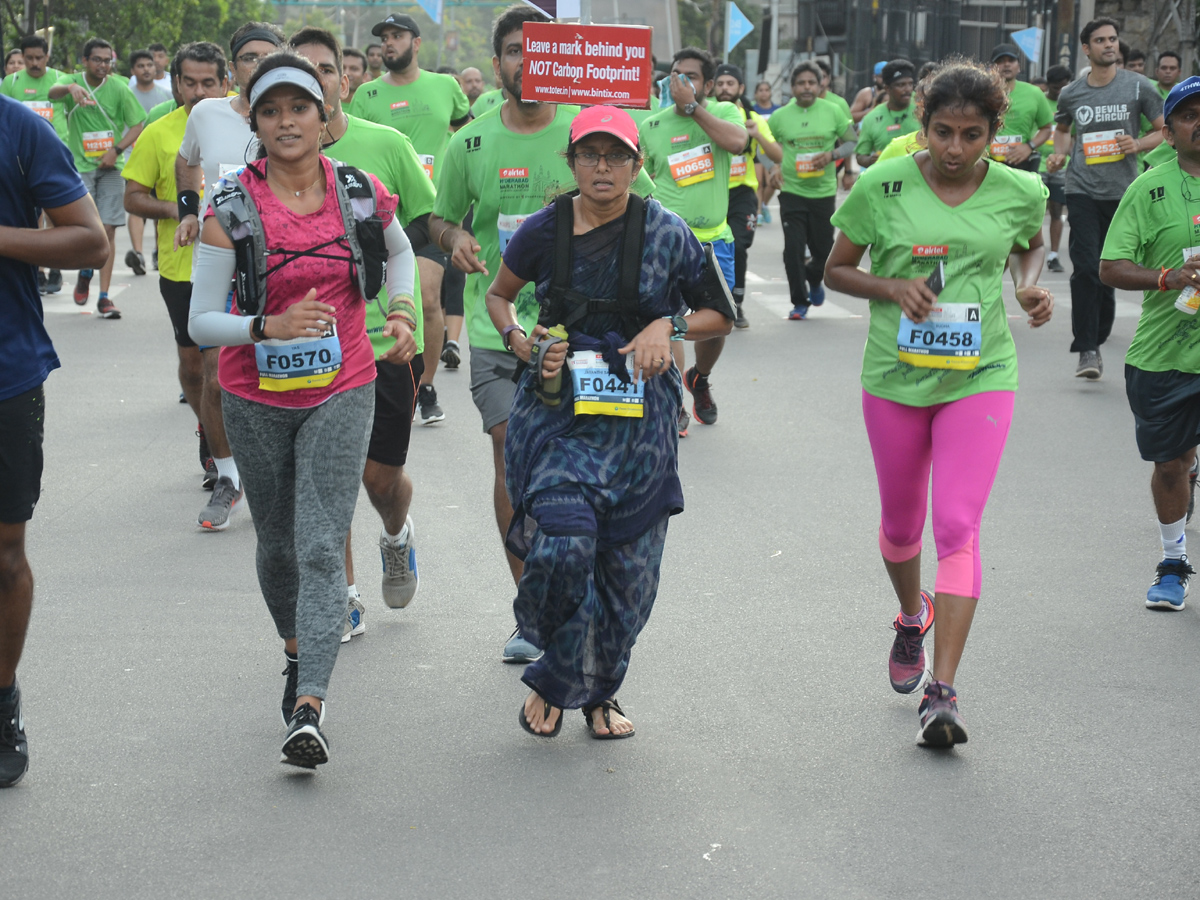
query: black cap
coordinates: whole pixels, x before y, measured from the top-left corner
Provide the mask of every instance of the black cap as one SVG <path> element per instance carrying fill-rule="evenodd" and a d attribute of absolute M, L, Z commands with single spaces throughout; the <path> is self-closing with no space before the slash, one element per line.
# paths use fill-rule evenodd
<path fill-rule="evenodd" d="M 1019 62 L 1021 58 L 1020 52 L 1013 44 L 999 44 L 992 50 L 991 59 L 993 63 L 1004 57 L 1011 57 Z"/>
<path fill-rule="evenodd" d="M 732 64 L 724 63 L 717 66 L 714 77 L 718 78 L 724 75 L 728 75 L 732 76 L 741 84 L 745 85 L 745 79 L 741 68 Z"/>
<path fill-rule="evenodd" d="M 380 37 L 384 28 L 389 26 L 410 31 L 414 37 L 420 37 L 420 32 L 419 27 L 416 22 L 411 16 L 404 14 L 391 14 L 383 21 L 373 27 L 371 34 L 377 37 Z"/>

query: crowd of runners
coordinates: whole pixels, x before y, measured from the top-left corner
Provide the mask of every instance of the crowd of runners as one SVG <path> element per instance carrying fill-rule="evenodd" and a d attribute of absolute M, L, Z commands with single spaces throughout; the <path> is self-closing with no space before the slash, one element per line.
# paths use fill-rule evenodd
<path fill-rule="evenodd" d="M 122 317 L 110 295 L 118 227 L 130 229 L 125 263 L 136 277 L 155 272 L 177 348 L 180 400 L 195 412 L 204 503 L 195 527 L 221 532 L 248 505 L 257 537 L 257 578 L 284 650 L 282 763 L 310 769 L 329 760 L 325 696 L 341 644 L 365 632 L 367 608 L 356 586 L 349 531 L 361 483 L 379 518 L 383 603 L 403 609 L 419 588 L 408 452 L 412 426 L 443 422 L 435 376 L 468 362 L 470 391 L 493 450 L 496 545 L 512 572 L 515 626 L 500 655 L 523 668 L 519 725 L 540 738 L 559 734 L 566 709 L 581 709 L 592 737 L 619 740 L 635 733 L 616 696 L 655 599 L 669 518 L 684 509 L 677 446 L 692 425 L 719 422 L 712 382 L 728 333 L 751 326 L 744 304 L 749 255 L 759 226 L 781 226 L 792 320 L 804 321 L 832 290 L 871 301 L 862 369 L 862 408 L 882 500 L 879 546 L 899 603 L 887 666 L 894 691 L 920 695 L 918 744 L 944 747 L 968 740 L 953 684 L 982 588 L 979 526 L 1012 421 L 1018 362 L 1001 296 L 1006 271 L 1032 327 L 1050 321 L 1055 299 L 1038 281 L 1044 266 L 1059 273 L 1064 214 L 1068 218 L 1074 376 L 1100 380 L 1118 289 L 1145 292 L 1142 313 L 1124 370 L 1140 454 L 1154 465 L 1151 483 L 1163 549 L 1145 605 L 1182 610 L 1192 573 L 1185 547 L 1200 437 L 1200 113 L 1200 77 L 1181 78 L 1179 55 L 1163 52 L 1148 79 L 1145 55 L 1121 43 L 1117 21 L 1097 18 L 1080 31 L 1082 72 L 1058 66 L 1027 82 L 1020 49 L 1001 43 L 986 60 L 880 61 L 871 86 L 843 99 L 823 58 L 798 63 L 777 89 L 694 47 L 673 54 L 648 110 L 569 106 L 522 100 L 522 26 L 544 18 L 534 6 L 510 6 L 493 23 L 493 75 L 421 68 L 421 26 L 404 13 L 384 17 L 361 52 L 322 29 L 247 22 L 228 41 L 133 51 L 123 78 L 111 42 L 88 39 L 71 74 L 50 67 L 47 41 L 28 36 L 6 57 L 0 107 L 0 271 L 0 755 L 0 786 L 16 784 L 29 760 L 16 671 L 32 607 L 32 577 L 23 542 L 42 484 L 43 382 L 58 364 L 38 296 L 64 290 L 63 271 L 77 271 L 72 299 L 108 321 Z M 933 591 L 921 588 L 921 552 L 932 477 L 937 573 Z"/>

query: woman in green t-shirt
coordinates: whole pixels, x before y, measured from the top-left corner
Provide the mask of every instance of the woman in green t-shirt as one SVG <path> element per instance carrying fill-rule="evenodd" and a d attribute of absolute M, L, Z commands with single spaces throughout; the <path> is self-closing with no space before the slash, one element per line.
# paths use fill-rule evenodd
<path fill-rule="evenodd" d="M 1041 229 L 1047 191 L 1036 175 L 989 162 L 986 152 L 1008 105 L 999 77 L 975 64 L 957 63 L 942 68 L 925 89 L 918 112 L 927 149 L 868 168 L 832 221 L 840 231 L 825 274 L 830 288 L 870 300 L 871 319 L 862 372 L 864 418 L 876 465 L 882 506 L 879 546 L 901 606 L 889 662 L 891 684 L 898 693 L 914 693 L 931 674 L 922 644 L 937 612 L 934 665 L 920 708 L 919 745 L 946 746 L 968 740 L 952 686 L 980 593 L 979 526 L 1008 432 L 1016 387 L 1016 356 L 1002 301 L 1002 277 L 1007 262 L 1015 275 L 1017 298 L 1035 328 L 1050 320 L 1053 296 L 1036 284 L 1044 259 Z M 921 538 L 926 517 L 931 469 L 938 566 L 935 596 L 920 589 Z M 857 268 L 870 247 L 871 272 Z"/>

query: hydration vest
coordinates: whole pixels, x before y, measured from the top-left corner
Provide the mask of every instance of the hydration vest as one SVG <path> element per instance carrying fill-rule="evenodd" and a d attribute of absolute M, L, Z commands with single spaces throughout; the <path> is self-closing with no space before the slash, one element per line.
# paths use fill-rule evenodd
<path fill-rule="evenodd" d="M 348 278 L 356 284 L 365 302 L 377 299 L 385 279 L 388 254 L 382 221 L 377 214 L 377 199 L 373 181 L 359 169 L 331 160 L 334 174 L 333 184 L 345 231 L 340 237 L 304 250 L 267 250 L 263 222 L 242 180 L 246 167 L 217 181 L 211 200 L 214 216 L 233 244 L 236 260 L 235 291 L 238 308 L 243 315 L 257 316 L 262 314 L 267 298 L 267 276 L 288 263 L 303 256 L 348 261 Z M 332 246 L 341 247 L 350 257 L 318 252 Z M 272 266 L 270 256 L 284 257 Z"/>
<path fill-rule="evenodd" d="M 555 200 L 556 225 L 554 267 L 550 286 L 543 300 L 539 322 L 547 327 L 562 324 L 569 333 L 573 333 L 578 322 L 590 314 L 614 314 L 620 316 L 625 337 L 631 339 L 658 317 L 641 314 L 638 307 L 639 287 L 644 242 L 645 202 L 641 197 L 630 193 L 623 232 L 617 295 L 615 299 L 592 298 L 571 288 L 572 269 L 573 201 L 571 195 L 560 195 Z"/>

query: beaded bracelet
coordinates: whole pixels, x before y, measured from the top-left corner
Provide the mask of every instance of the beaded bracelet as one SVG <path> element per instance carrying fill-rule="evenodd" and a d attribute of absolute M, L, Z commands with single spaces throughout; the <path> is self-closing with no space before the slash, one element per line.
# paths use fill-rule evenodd
<path fill-rule="evenodd" d="M 1166 267 L 1162 267 L 1158 281 L 1158 289 L 1160 292 L 1164 292 L 1168 290 L 1166 283 L 1167 276 L 1171 270 Z"/>

